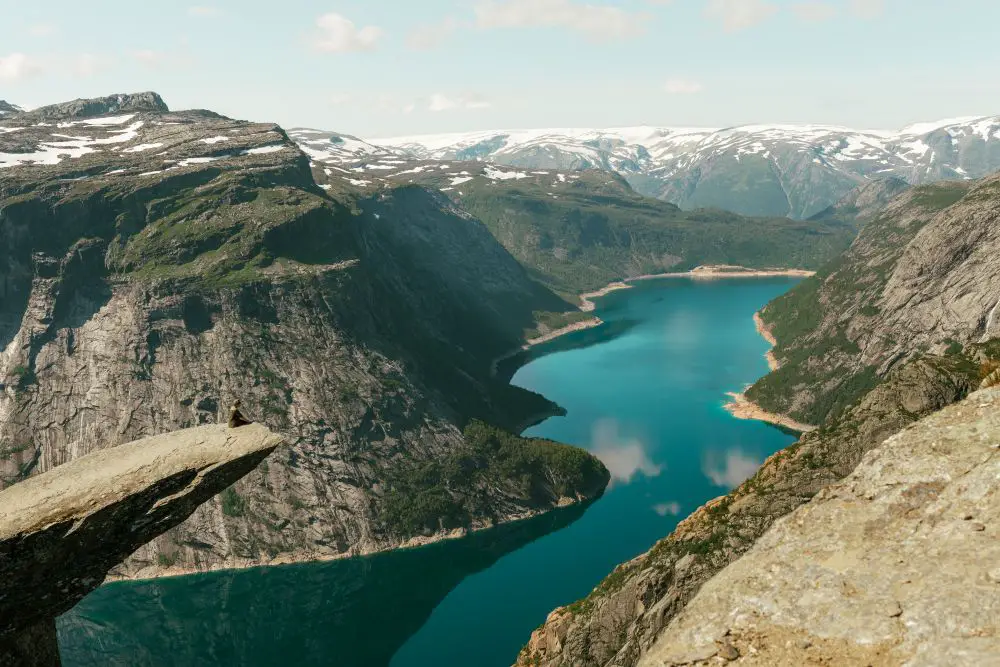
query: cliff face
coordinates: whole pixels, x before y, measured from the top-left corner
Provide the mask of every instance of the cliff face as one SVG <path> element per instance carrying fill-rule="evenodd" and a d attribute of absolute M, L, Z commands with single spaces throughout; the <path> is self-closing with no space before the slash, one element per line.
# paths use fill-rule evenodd
<path fill-rule="evenodd" d="M 709 581 L 664 631 L 638 665 L 717 664 L 716 654 L 745 665 L 792 666 L 807 664 L 897 665 L 994 664 L 1000 654 L 1000 567 L 1000 496 L 997 492 L 1000 465 L 1000 389 L 983 391 L 900 432 L 868 454 L 851 476 L 822 490 L 814 499 L 774 525 L 747 554 Z"/>
<path fill-rule="evenodd" d="M 467 441 L 462 430 L 474 417 L 510 428 L 553 406 L 537 395 L 498 384 L 488 377 L 491 358 L 517 345 L 535 310 L 568 310 L 572 307 L 537 285 L 480 225 L 434 194 L 412 187 L 384 193 L 376 199 L 347 191 L 334 200 L 313 182 L 307 159 L 277 126 L 234 121 L 206 112 L 167 112 L 154 105 L 118 108 L 126 115 L 82 119 L 76 110 L 53 125 L 22 125 L 23 115 L 4 119 L 0 159 L 0 486 L 9 486 L 100 448 L 155 433 L 218 421 L 233 398 L 241 398 L 250 417 L 287 436 L 292 446 L 176 528 L 135 553 L 115 574 L 133 576 L 366 553 L 537 513 L 566 500 L 600 493 L 607 472 L 588 457 L 576 458 L 554 444 L 519 440 L 473 461 L 443 500 L 442 515 L 398 516 L 410 479 L 428 464 L 447 460 L 493 441 Z M 510 473 L 504 455 L 521 462 L 528 489 L 496 476 Z M 568 461 L 582 477 L 567 476 Z"/>
<path fill-rule="evenodd" d="M 893 200 L 885 210 L 863 228 L 857 240 L 843 256 L 762 310 L 761 315 L 779 343 L 774 352 L 782 367 L 755 384 L 746 394 L 765 408 L 814 425 L 844 409 L 878 382 L 893 366 L 920 352 L 940 353 L 1000 336 L 1000 267 L 994 259 L 1000 254 L 1000 176 L 976 182 L 956 182 L 913 188 Z"/>
<path fill-rule="evenodd" d="M 0 664 L 58 664 L 58 650 L 55 644 L 55 620 L 103 582 L 109 570 L 141 545 L 187 518 L 198 506 L 256 468 L 283 440 L 258 424 L 235 428 L 208 426 L 161 435 L 95 452 L 0 493 L 0 574 L 3 578 L 3 594 L 0 598 Z"/>

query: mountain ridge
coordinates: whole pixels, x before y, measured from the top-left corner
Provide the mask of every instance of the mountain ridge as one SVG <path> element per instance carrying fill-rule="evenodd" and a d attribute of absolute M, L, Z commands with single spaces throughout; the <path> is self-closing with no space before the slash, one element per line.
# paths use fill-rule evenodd
<path fill-rule="evenodd" d="M 644 126 L 617 128 L 547 128 L 528 130 L 504 130 L 375 138 L 365 142 L 370 153 L 426 160 L 480 160 L 513 167 L 566 170 L 603 169 L 622 173 L 637 191 L 687 208 L 722 208 L 745 215 L 808 218 L 831 206 L 855 187 L 873 178 L 896 176 L 914 185 L 941 180 L 981 178 L 1000 168 L 1000 116 L 976 116 L 913 124 L 900 130 L 858 130 L 830 125 L 755 124 L 722 128 L 679 128 Z"/>

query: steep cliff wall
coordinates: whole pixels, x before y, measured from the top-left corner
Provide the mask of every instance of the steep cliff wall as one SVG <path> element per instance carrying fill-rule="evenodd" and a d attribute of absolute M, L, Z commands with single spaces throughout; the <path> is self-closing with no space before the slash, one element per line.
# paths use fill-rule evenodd
<path fill-rule="evenodd" d="M 863 228 L 857 240 L 844 255 L 762 310 L 761 316 L 779 342 L 774 353 L 782 368 L 757 382 L 746 395 L 770 411 L 784 413 L 807 423 L 818 423 L 855 402 L 895 365 L 920 352 L 940 353 L 1000 336 L 1000 267 L 995 259 L 1000 253 L 1000 176 L 973 182 L 952 182 L 915 188 L 903 193 Z"/>
<path fill-rule="evenodd" d="M 278 126 L 230 120 L 208 112 L 166 112 L 155 99 L 129 105 L 128 114 L 96 119 L 74 115 L 40 125 L 5 117 L 0 145 L 0 225 L 0 486 L 11 485 L 99 448 L 169 430 L 217 421 L 237 396 L 250 416 L 288 437 L 291 446 L 234 488 L 131 557 L 115 574 L 133 576 L 366 553 L 538 513 L 566 501 L 600 493 L 608 475 L 594 459 L 558 445 L 498 436 L 467 439 L 462 431 L 475 419 L 510 428 L 554 406 L 537 395 L 499 384 L 488 376 L 492 358 L 518 344 L 535 311 L 572 310 L 571 306 L 536 284 L 483 227 L 439 196 L 418 188 L 404 188 L 369 199 L 357 191 L 332 198 L 314 183 L 307 159 Z M 463 460 L 463 476 L 442 477 L 441 462 Z M 427 472 L 426 487 L 407 483 Z"/>

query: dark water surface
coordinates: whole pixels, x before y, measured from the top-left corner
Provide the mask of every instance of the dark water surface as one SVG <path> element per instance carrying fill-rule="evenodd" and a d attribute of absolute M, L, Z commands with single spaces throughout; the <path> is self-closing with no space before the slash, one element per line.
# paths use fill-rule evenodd
<path fill-rule="evenodd" d="M 601 299 L 597 313 L 609 326 L 565 336 L 532 353 L 538 357 L 514 373 L 513 383 L 541 393 L 567 409 L 567 416 L 550 419 L 526 432 L 586 447 L 604 460 L 614 477 L 607 494 L 587 508 L 573 508 L 533 520 L 426 548 L 334 562 L 211 574 L 101 588 L 60 620 L 59 628 L 64 664 L 73 666 L 328 665 L 339 667 L 506 667 L 550 610 L 586 595 L 614 566 L 646 550 L 695 508 L 748 478 L 767 456 L 792 442 L 792 437 L 764 424 L 736 420 L 723 410 L 725 395 L 766 373 L 766 344 L 755 332 L 751 314 L 796 283 L 792 278 L 703 281 L 680 279 L 649 281 Z"/>

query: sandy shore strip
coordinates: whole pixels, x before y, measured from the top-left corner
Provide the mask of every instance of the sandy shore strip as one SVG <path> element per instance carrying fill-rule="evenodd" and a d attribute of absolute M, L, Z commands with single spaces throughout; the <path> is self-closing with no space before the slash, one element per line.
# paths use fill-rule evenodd
<path fill-rule="evenodd" d="M 771 331 L 763 321 L 758 312 L 754 314 L 753 318 L 758 333 L 770 344 L 771 348 L 764 354 L 770 370 L 773 371 L 780 369 L 780 363 L 774 355 L 773 348 L 778 344 Z"/>
<path fill-rule="evenodd" d="M 809 277 L 816 275 L 814 271 L 799 269 L 782 269 L 778 268 L 758 269 L 749 269 L 745 267 L 732 265 L 703 265 L 685 272 L 672 272 L 657 274 L 648 274 L 626 278 L 622 280 L 613 282 L 598 290 L 579 295 L 580 303 L 580 310 L 584 312 L 591 312 L 597 308 L 593 300 L 618 290 L 628 289 L 633 287 L 630 283 L 641 281 L 665 278 L 679 278 L 702 279 L 770 277 Z"/>
<path fill-rule="evenodd" d="M 571 324 L 549 332 L 545 334 L 528 340 L 519 350 L 526 350 L 532 347 L 552 340 L 566 334 L 576 331 L 597 327 L 604 323 L 600 318 L 594 317 L 593 318 Z"/>
<path fill-rule="evenodd" d="M 783 427 L 793 431 L 803 433 L 815 430 L 816 426 L 799 423 L 790 417 L 768 412 L 748 399 L 743 393 L 727 392 L 727 394 L 732 400 L 724 406 L 726 410 L 739 419 L 762 421 Z"/>
<path fill-rule="evenodd" d="M 633 287 L 625 282 L 614 282 L 599 290 L 579 295 L 581 303 L 580 310 L 584 312 L 591 312 L 595 310 L 596 305 L 592 300 L 606 295 L 614 291 L 626 289 Z"/>
<path fill-rule="evenodd" d="M 749 269 L 745 267 L 729 265 L 706 265 L 697 267 L 686 272 L 679 272 L 656 274 L 650 274 L 628 278 L 622 282 L 629 283 L 636 281 L 664 278 L 693 278 L 706 279 L 729 278 L 776 277 L 788 276 L 793 277 L 809 277 L 816 275 L 814 271 L 799 269 L 782 269 L 778 268 L 756 269 Z"/>
<path fill-rule="evenodd" d="M 491 366 L 491 376 L 495 376 L 498 371 L 498 367 L 500 363 L 516 355 L 533 347 L 550 341 L 572 332 L 593 328 L 604 324 L 602 319 L 594 317 L 589 319 L 571 324 L 549 332 L 543 335 L 530 339 L 520 346 L 494 359 Z"/>

